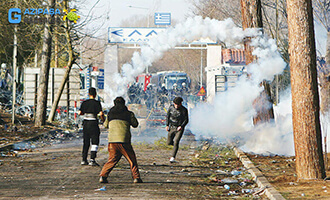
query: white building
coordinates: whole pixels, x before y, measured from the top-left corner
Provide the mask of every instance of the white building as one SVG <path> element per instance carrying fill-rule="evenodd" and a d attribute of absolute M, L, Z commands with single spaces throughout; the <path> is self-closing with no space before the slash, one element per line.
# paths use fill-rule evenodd
<path fill-rule="evenodd" d="M 219 45 L 207 45 L 207 66 L 205 69 L 207 76 L 206 84 L 207 96 L 207 101 L 211 102 L 217 92 L 223 92 L 227 90 L 231 87 L 234 87 L 237 80 L 239 76 L 246 72 L 245 65 L 245 55 L 244 50 L 238 49 L 224 49 Z"/>

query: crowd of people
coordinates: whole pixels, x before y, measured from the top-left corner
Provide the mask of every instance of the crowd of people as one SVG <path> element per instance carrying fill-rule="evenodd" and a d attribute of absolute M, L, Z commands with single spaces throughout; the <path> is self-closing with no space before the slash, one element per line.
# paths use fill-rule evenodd
<path fill-rule="evenodd" d="M 186 82 L 182 83 L 180 87 L 178 87 L 177 83 L 173 84 L 173 87 L 170 89 L 166 89 L 165 84 L 162 84 L 161 87 L 157 87 L 156 85 L 152 84 L 148 84 L 145 91 L 143 84 L 139 83 L 135 83 L 129 86 L 127 94 L 129 99 L 128 98 L 128 103 L 131 104 L 144 104 L 146 105 L 148 109 L 156 107 L 166 107 L 174 97 L 181 96 L 185 101 L 186 102 L 188 101 L 188 97 L 190 94 L 190 89 L 188 88 Z"/>

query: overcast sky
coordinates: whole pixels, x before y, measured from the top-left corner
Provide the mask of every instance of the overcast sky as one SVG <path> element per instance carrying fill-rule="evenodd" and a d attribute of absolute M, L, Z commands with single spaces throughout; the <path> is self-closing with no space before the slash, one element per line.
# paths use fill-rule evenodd
<path fill-rule="evenodd" d="M 110 15 L 110 26 L 118 26 L 123 19 L 128 18 L 133 15 L 138 15 L 145 16 L 149 13 L 150 16 L 154 16 L 154 12 L 164 12 L 171 13 L 171 17 L 179 21 L 184 19 L 184 15 L 185 16 L 189 10 L 190 5 L 187 0 L 111 0 L 110 3 L 111 8 Z"/>
<path fill-rule="evenodd" d="M 153 18 L 155 12 L 164 12 L 171 13 L 171 19 L 179 22 L 185 19 L 185 17 L 189 14 L 191 6 L 191 0 L 100 0 L 98 4 L 95 7 L 92 12 L 94 17 L 99 16 L 103 16 L 98 20 L 101 24 L 101 21 L 106 21 L 105 27 L 116 27 L 120 26 L 122 21 L 126 19 L 132 18 L 133 16 L 137 16 L 145 17 L 149 15 L 151 16 L 149 24 L 151 25 L 154 23 Z M 90 9 L 98 0 L 81 0 L 85 3 L 79 5 L 80 8 L 79 11 L 82 15 L 86 15 Z M 109 18 L 104 14 L 108 13 Z M 88 26 L 93 27 L 93 24 Z"/>
<path fill-rule="evenodd" d="M 143 17 L 149 15 L 151 16 L 149 24 L 151 25 L 154 23 L 153 18 L 155 12 L 167 12 L 171 13 L 172 20 L 179 22 L 184 20 L 186 16 L 190 15 L 191 9 L 191 2 L 195 0 L 99 0 L 99 3 L 95 7 L 92 12 L 95 17 L 99 16 L 99 19 L 88 26 L 89 29 L 95 28 L 97 24 L 105 23 L 102 28 L 97 35 L 106 33 L 109 27 L 119 27 L 123 20 L 132 18 L 134 16 L 139 16 Z M 321 54 L 325 55 L 326 32 L 325 28 L 316 23 L 315 24 L 316 40 L 316 44 L 317 48 Z M 79 5 L 80 8 L 78 12 L 81 12 L 81 15 L 86 15 L 91 8 L 98 0 L 80 0 L 85 3 Z M 106 13 L 108 13 L 108 18 L 106 14 Z"/>

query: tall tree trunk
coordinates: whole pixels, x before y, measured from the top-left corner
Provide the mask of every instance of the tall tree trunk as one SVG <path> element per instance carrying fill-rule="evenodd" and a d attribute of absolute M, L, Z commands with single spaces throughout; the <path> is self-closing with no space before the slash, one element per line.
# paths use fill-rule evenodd
<path fill-rule="evenodd" d="M 313 21 L 312 3 L 311 0 L 287 0 L 288 21 L 289 39 L 290 69 L 291 74 L 292 100 L 292 116 L 295 147 L 296 161 L 296 168 L 298 180 L 309 179 L 323 179 L 325 176 L 324 162 L 322 154 L 322 148 L 321 133 L 319 115 L 319 98 L 317 80 L 316 57 L 315 41 Z"/>
<path fill-rule="evenodd" d="M 253 118 L 253 124 L 256 125 L 260 123 L 272 121 L 270 120 L 274 119 L 273 103 L 271 99 L 270 84 L 266 81 L 262 81 L 261 85 L 264 89 L 257 98 L 253 101 L 253 106 L 257 114 Z M 261 5 L 261 0 L 241 0 L 242 19 L 242 23 L 243 29 L 250 28 L 263 28 Z M 252 54 L 253 49 L 250 45 L 250 38 L 247 38 L 244 43 L 245 52 L 246 58 L 246 65 L 247 65 L 255 61 L 257 59 Z"/>
<path fill-rule="evenodd" d="M 261 5 L 261 0 L 241 0 L 242 23 L 242 25 L 244 30 L 248 28 L 263 28 L 262 18 Z M 256 59 L 252 54 L 253 49 L 250 45 L 250 38 L 246 38 L 245 42 L 244 43 L 246 59 L 246 65 L 250 64 L 251 63 Z"/>
<path fill-rule="evenodd" d="M 67 46 L 69 55 L 69 59 L 67 63 L 67 67 L 59 88 L 56 94 L 51 110 L 48 120 L 49 122 L 53 122 L 58 105 L 65 86 L 69 78 L 69 75 L 73 64 L 75 60 L 74 51 L 73 52 L 72 41 L 70 35 L 70 33 L 68 19 L 66 19 L 65 22 L 65 31 L 67 42 Z M 68 10 L 68 4 L 67 0 L 65 0 L 64 3 L 65 8 Z M 67 108 L 69 114 L 69 107 L 68 109 Z"/>
<path fill-rule="evenodd" d="M 330 28 L 328 28 L 327 39 L 326 54 L 325 58 L 326 62 L 324 66 L 322 66 L 322 72 L 319 74 L 321 102 L 320 109 L 322 114 L 327 114 L 325 113 L 330 112 L 330 34 L 329 30 Z"/>
<path fill-rule="evenodd" d="M 41 59 L 41 66 L 39 78 L 39 86 L 38 91 L 37 108 L 35 122 L 35 126 L 41 127 L 39 126 L 45 125 L 46 121 L 47 98 L 48 94 L 48 86 L 49 76 L 50 64 L 51 52 L 52 34 L 52 24 L 49 23 L 50 21 L 53 16 L 47 15 L 46 16 L 47 20 L 45 23 L 43 42 L 42 52 Z M 55 9 L 54 8 L 55 4 L 55 0 L 48 0 L 48 9 L 51 8 Z"/>

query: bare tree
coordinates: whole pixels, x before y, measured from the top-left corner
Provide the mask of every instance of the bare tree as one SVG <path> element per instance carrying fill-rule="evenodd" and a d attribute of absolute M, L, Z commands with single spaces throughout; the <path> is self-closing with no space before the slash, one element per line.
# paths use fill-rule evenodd
<path fill-rule="evenodd" d="M 67 18 L 65 21 L 65 27 L 64 25 L 66 39 L 67 41 L 67 49 L 69 57 L 66 70 L 55 97 L 54 100 L 51 111 L 48 118 L 48 121 L 52 122 L 54 119 L 55 113 L 57 108 L 62 94 L 66 83 L 67 83 L 72 66 L 74 63 L 77 56 L 75 54 L 73 50 L 72 40 L 70 34 L 70 28 L 69 23 Z M 64 8 L 68 10 L 69 9 L 68 4 L 68 0 L 64 0 Z"/>
<path fill-rule="evenodd" d="M 78 57 L 77 53 L 74 50 L 74 46 L 73 41 L 77 41 L 80 42 L 76 45 L 82 46 L 81 45 L 84 41 L 85 40 L 89 38 L 99 30 L 97 29 L 96 28 L 95 32 L 88 34 L 80 32 L 77 30 L 81 29 L 92 20 L 92 16 L 89 11 L 89 13 L 86 17 L 85 20 L 76 26 L 74 25 L 70 25 L 68 19 L 65 20 L 65 22 L 64 26 L 60 26 L 64 29 L 65 39 L 66 42 L 64 46 L 68 55 L 68 57 L 66 65 L 66 70 L 59 87 L 55 97 L 54 100 L 48 119 L 49 122 L 53 122 L 57 108 L 65 86 L 69 78 L 70 72 L 72 68 L 73 65 Z M 69 10 L 68 0 L 64 0 L 63 3 L 63 7 L 67 10 Z M 94 4 L 90 10 L 91 11 L 99 2 L 99 0 L 94 3 Z M 97 49 L 102 51 L 102 48 Z M 102 25 L 98 26 L 102 28 Z"/>
<path fill-rule="evenodd" d="M 35 126 L 41 127 L 39 126 L 45 125 L 46 121 L 47 98 L 48 92 L 48 82 L 49 78 L 50 62 L 51 55 L 52 33 L 52 25 L 50 21 L 53 16 L 47 15 L 47 19 L 45 23 L 44 32 L 43 44 L 42 51 L 41 66 L 39 78 L 38 96 L 37 99 L 38 104 L 36 114 L 35 122 Z M 55 4 L 55 0 L 48 0 L 48 9 L 53 8 L 54 10 Z"/>
<path fill-rule="evenodd" d="M 232 1 L 224 0 L 200 0 L 198 1 L 192 0 L 193 9 L 192 11 L 194 15 L 199 15 L 204 17 L 215 18 L 213 19 L 223 20 L 227 18 L 232 18 L 235 23 L 237 26 L 241 26 L 242 22 L 241 15 L 241 10 L 237 9 L 240 5 L 240 0 L 230 0 Z"/>
<path fill-rule="evenodd" d="M 292 112 L 293 126 L 296 160 L 296 168 L 298 179 L 321 179 L 325 178 L 325 173 L 324 162 L 322 154 L 322 148 L 321 133 L 319 115 L 319 97 L 317 84 L 316 56 L 312 4 L 312 0 L 287 0 L 289 39 L 290 67 L 291 72 L 292 102 Z"/>

